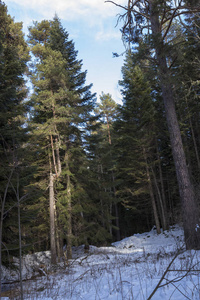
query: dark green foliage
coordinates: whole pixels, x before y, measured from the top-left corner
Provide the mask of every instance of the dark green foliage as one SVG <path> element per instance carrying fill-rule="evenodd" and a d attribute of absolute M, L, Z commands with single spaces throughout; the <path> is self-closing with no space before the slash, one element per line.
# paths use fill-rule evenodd
<path fill-rule="evenodd" d="M 102 242 L 104 234 L 98 236 L 94 234 L 95 228 L 99 227 L 97 217 L 99 213 L 98 205 L 95 201 L 94 196 L 94 192 L 90 190 L 90 179 L 91 173 L 88 164 L 85 149 L 87 145 L 88 135 L 91 131 L 90 125 L 95 118 L 91 115 L 94 106 L 95 96 L 90 91 L 91 85 L 85 85 L 86 77 L 86 72 L 82 72 L 82 62 L 77 60 L 77 51 L 75 51 L 73 42 L 68 39 L 68 34 L 63 28 L 58 18 L 56 16 L 53 21 L 49 21 L 49 25 L 47 25 L 47 21 L 33 24 L 36 26 L 30 28 L 29 40 L 32 45 L 32 52 L 36 57 L 38 63 L 33 66 L 34 73 L 32 79 L 35 89 L 32 99 L 34 107 L 31 123 L 33 127 L 33 138 L 37 137 L 37 149 L 38 153 L 41 158 L 40 163 L 42 167 L 43 173 L 38 172 L 36 184 L 45 184 L 40 186 L 44 189 L 48 187 L 49 170 L 56 174 L 55 191 L 57 218 L 57 230 L 61 240 L 65 241 L 72 225 L 72 239 L 75 244 L 87 242 L 89 240 L 94 243 Z M 48 28 L 48 34 L 43 40 L 39 33 L 45 31 L 41 27 L 43 27 Z M 60 160 L 62 173 L 59 173 L 58 160 Z M 38 27 L 41 30 L 37 33 Z M 99 229 L 101 233 L 101 224 Z"/>
<path fill-rule="evenodd" d="M 165 118 L 166 113 L 162 100 L 161 81 L 159 77 L 157 57 L 159 50 L 166 59 L 170 77 L 166 78 L 172 87 L 189 171 L 196 188 L 197 199 L 199 199 L 200 151 L 200 105 L 199 99 L 200 25 L 198 13 L 184 18 L 185 26 L 178 18 L 168 26 L 172 13 L 171 1 L 153 1 L 154 13 L 165 14 L 162 20 L 163 32 L 152 35 L 144 16 L 150 12 L 149 6 L 137 4 L 137 8 L 143 15 L 131 11 L 129 22 L 122 29 L 124 41 L 128 42 L 131 50 L 127 55 L 122 71 L 123 78 L 120 82 L 123 101 L 123 106 L 116 105 L 110 94 L 100 94 L 100 103 L 95 106 L 95 95 L 91 93 L 91 85 L 86 85 L 86 71 L 82 71 L 82 61 L 78 59 L 74 44 L 56 15 L 54 19 L 34 23 L 29 29 L 28 41 L 32 52 L 32 61 L 29 65 L 29 72 L 34 90 L 28 102 L 23 101 L 27 95 L 24 76 L 27 71 L 28 49 L 22 33 L 22 24 L 14 22 L 7 12 L 6 6 L 0 1 L 0 190 L 1 204 L 5 199 L 3 222 L 3 242 L 13 256 L 18 254 L 17 194 L 22 200 L 20 204 L 24 251 L 38 251 L 50 248 L 49 230 L 50 226 L 49 213 L 49 185 L 51 172 L 54 179 L 55 216 L 57 247 L 57 254 L 64 243 L 103 245 L 119 238 L 119 231 L 124 236 L 151 229 L 155 223 L 152 205 L 151 185 L 160 223 L 166 228 L 165 220 L 171 224 L 181 221 L 179 195 L 167 124 Z M 185 1 L 185 5 L 198 9 L 196 1 Z M 164 47 L 160 36 L 166 32 Z M 3 248 L 3 260 L 7 259 Z M 28 111 L 29 121 L 25 120 Z M 158 44 L 157 53 L 154 51 Z"/>
<path fill-rule="evenodd" d="M 21 207 L 22 221 L 24 229 L 28 223 L 28 219 L 24 210 L 26 197 L 26 187 L 29 180 L 26 156 L 27 150 L 27 129 L 25 125 L 27 109 L 26 103 L 24 102 L 27 92 L 25 85 L 24 75 L 27 70 L 27 62 L 29 58 L 28 48 L 22 32 L 22 23 L 15 23 L 11 17 L 7 13 L 7 9 L 4 3 L 0 1 L 0 60 L 1 64 L 0 69 L 0 162 L 0 187 L 1 217 L 0 231 L 3 230 L 2 237 L 0 232 L 0 243 L 3 250 L 3 260 L 7 259 L 7 247 L 10 255 L 18 255 L 19 251 L 17 205 L 17 199 L 21 200 Z M 27 241 L 24 238 L 24 243 Z"/>
<path fill-rule="evenodd" d="M 148 161 L 151 163 L 154 151 L 153 142 L 155 134 L 155 111 L 151 95 L 149 84 L 145 79 L 141 69 L 133 63 L 132 53 L 127 55 L 125 64 L 122 69 L 123 79 L 120 83 L 122 87 L 123 101 L 123 105 L 120 110 L 119 120 L 115 123 L 116 139 L 115 147 L 117 152 L 117 175 L 120 182 L 117 193 L 121 198 L 125 208 L 124 211 L 124 217 L 127 217 L 132 224 L 131 218 L 135 220 L 134 225 L 131 230 L 135 227 L 136 231 L 139 228 L 137 224 L 140 218 L 140 226 L 145 227 L 142 223 L 145 223 L 147 218 L 146 213 L 149 214 L 149 193 L 146 172 L 144 151 L 148 153 Z"/>

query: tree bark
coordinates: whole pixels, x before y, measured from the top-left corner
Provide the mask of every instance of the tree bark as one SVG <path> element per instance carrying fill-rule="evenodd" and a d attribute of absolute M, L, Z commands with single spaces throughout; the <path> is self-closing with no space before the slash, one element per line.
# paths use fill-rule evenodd
<path fill-rule="evenodd" d="M 18 198 L 18 222 L 19 238 L 19 265 L 20 281 L 20 296 L 21 300 L 23 300 L 23 290 L 22 273 L 22 251 L 21 234 L 21 228 L 20 211 L 20 203 Z"/>
<path fill-rule="evenodd" d="M 68 172 L 67 173 L 67 238 L 66 236 L 67 242 L 67 259 L 71 259 L 72 257 L 72 211 L 71 194 L 71 185 L 69 165 L 69 156 L 67 152 L 66 152 L 65 156 L 65 160 L 66 168 Z"/>
<path fill-rule="evenodd" d="M 60 153 L 59 148 L 60 150 L 58 139 L 58 138 L 57 136 L 55 140 L 56 144 L 56 153 L 57 159 L 58 173 L 58 177 L 59 177 L 62 171 L 61 162 L 60 157 Z"/>
<path fill-rule="evenodd" d="M 55 228 L 55 206 L 54 189 L 54 175 L 52 174 L 51 167 L 50 170 L 50 174 L 49 191 L 49 196 L 50 214 L 50 238 L 51 256 L 51 262 L 52 264 L 56 264 L 56 245 Z"/>
<path fill-rule="evenodd" d="M 156 176 L 153 170 L 153 168 L 151 168 L 154 181 L 154 182 L 157 192 L 160 205 L 161 215 L 161 223 L 164 231 L 165 230 L 167 229 L 167 225 L 165 212 L 163 202 L 163 198 L 162 200 L 161 194 L 157 181 Z"/>
<path fill-rule="evenodd" d="M 169 229 L 169 219 L 168 217 L 167 206 L 165 192 L 164 185 L 162 169 L 160 155 L 159 157 L 158 143 L 156 138 L 157 159 L 158 161 L 159 173 L 161 188 L 162 201 L 163 203 L 165 216 L 166 224 L 166 229 Z"/>
<path fill-rule="evenodd" d="M 154 40 L 154 47 L 156 51 L 160 81 L 166 116 L 169 131 L 172 150 L 179 187 L 179 191 L 182 204 L 183 221 L 186 249 L 200 249 L 200 230 L 198 227 L 199 222 L 197 204 L 195 200 L 195 196 L 193 188 L 189 175 L 188 169 L 186 164 L 186 160 L 182 142 L 180 130 L 175 109 L 175 106 L 172 89 L 171 79 L 168 67 L 167 66 L 164 44 L 160 31 L 161 25 L 159 21 L 159 17 L 158 10 L 156 6 L 157 5 L 155 0 L 150 0 L 150 19 L 152 32 Z"/>

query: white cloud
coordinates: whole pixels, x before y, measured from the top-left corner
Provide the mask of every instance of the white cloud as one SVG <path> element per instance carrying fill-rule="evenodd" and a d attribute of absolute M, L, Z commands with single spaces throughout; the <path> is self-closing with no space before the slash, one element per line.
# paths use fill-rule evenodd
<path fill-rule="evenodd" d="M 9 3 L 15 3 L 19 6 L 26 8 L 32 9 L 37 12 L 45 18 L 47 18 L 56 12 L 62 19 L 75 20 L 73 19 L 89 17 L 92 19 L 96 18 L 106 18 L 115 15 L 119 12 L 119 8 L 114 5 L 110 3 L 107 3 L 103 0 L 55 0 L 39 0 L 41 1 L 35 0 L 7 0 L 6 3 L 9 7 Z M 119 4 L 126 5 L 128 0 L 115 0 Z"/>

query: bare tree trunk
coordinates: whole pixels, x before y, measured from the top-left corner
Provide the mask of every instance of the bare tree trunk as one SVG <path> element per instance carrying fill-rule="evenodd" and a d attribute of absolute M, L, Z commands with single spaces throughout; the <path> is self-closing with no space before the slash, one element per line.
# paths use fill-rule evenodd
<path fill-rule="evenodd" d="M 161 25 L 159 21 L 158 9 L 157 8 L 157 2 L 154 0 L 150 0 L 150 19 L 152 32 L 154 39 L 154 45 L 156 52 L 157 57 L 159 74 L 161 85 L 162 94 L 164 103 L 167 122 L 169 131 L 173 155 L 179 187 L 180 196 L 182 203 L 183 221 L 185 240 L 187 249 L 200 249 L 200 229 L 198 229 L 199 224 L 198 211 L 197 204 L 195 200 L 195 196 L 192 183 L 190 179 L 189 174 L 186 163 L 185 153 L 184 153 L 180 130 L 175 109 L 175 105 L 173 96 L 171 80 L 169 70 L 167 66 L 163 40 L 160 31 Z"/>
<path fill-rule="evenodd" d="M 51 248 L 53 252 L 52 253 L 53 261 L 55 261 L 51 263 L 56 263 L 55 259 L 56 253 L 57 253 L 59 259 L 61 255 L 60 242 L 59 233 L 57 216 L 55 199 L 54 194 L 54 181 L 59 178 L 60 175 L 62 170 L 61 169 L 60 153 L 59 152 L 58 138 L 56 135 L 55 141 L 56 147 L 54 147 L 54 142 L 52 134 L 50 137 L 52 154 L 53 162 L 53 166 L 55 171 L 55 175 L 54 177 L 51 171 L 50 174 L 50 200 L 51 206 L 50 204 L 50 223 L 52 227 L 51 236 Z M 54 119 L 55 117 L 55 107 L 53 111 Z M 51 158 L 49 158 L 50 160 L 50 169 L 51 167 Z M 54 210 L 54 220 L 52 219 L 53 217 L 53 212 Z M 52 206 L 53 204 L 53 208 L 52 210 L 51 204 Z M 56 131 L 56 126 L 55 128 L 55 133 Z M 57 251 L 56 250 L 56 245 L 57 247 Z"/>
<path fill-rule="evenodd" d="M 51 165 L 50 168 L 50 174 L 49 191 L 49 196 L 50 214 L 50 236 L 51 254 L 51 262 L 52 264 L 56 264 L 56 246 L 55 229 L 55 206 L 54 189 L 54 175 L 52 174 Z"/>
<path fill-rule="evenodd" d="M 55 233 L 56 243 L 56 247 L 57 251 L 56 251 L 58 259 L 59 262 L 60 260 L 63 255 L 62 247 L 60 239 L 59 224 L 57 215 L 56 204 L 54 209 L 55 213 Z"/>
<path fill-rule="evenodd" d="M 52 135 L 50 136 L 51 142 L 52 154 L 53 160 L 53 164 L 56 176 L 57 178 L 58 176 L 57 167 L 56 162 L 55 153 L 53 140 L 53 136 Z"/>
<path fill-rule="evenodd" d="M 18 223 L 19 239 L 19 264 L 20 280 L 20 296 L 21 300 L 23 300 L 23 290 L 22 273 L 22 251 L 21 234 L 21 224 L 20 207 L 20 201 L 19 194 L 19 190 L 17 187 L 17 194 L 18 210 Z"/>
<path fill-rule="evenodd" d="M 60 175 L 62 170 L 60 157 L 59 146 L 58 138 L 57 136 L 55 140 L 56 144 L 56 155 L 57 159 L 58 173 L 58 178 Z"/>
<path fill-rule="evenodd" d="M 156 176 L 153 170 L 153 168 L 151 168 L 153 176 L 154 182 L 157 192 L 160 205 L 161 213 L 161 221 L 163 229 L 164 230 L 168 229 L 167 228 L 167 224 L 165 214 L 164 205 L 163 207 L 163 202 L 159 187 L 157 181 Z"/>
<path fill-rule="evenodd" d="M 191 117 L 189 117 L 189 121 L 192 135 L 192 138 L 194 146 L 195 152 L 197 163 L 199 169 L 200 171 L 200 161 L 199 154 L 198 150 L 195 136 L 193 127 L 191 119 Z"/>
<path fill-rule="evenodd" d="M 166 199 L 164 186 L 163 175 L 162 169 L 160 155 L 159 157 L 158 143 L 156 138 L 157 159 L 158 161 L 159 173 L 161 188 L 161 192 L 163 205 L 164 209 L 166 224 L 166 229 L 169 229 L 169 219 L 168 215 Z"/>
<path fill-rule="evenodd" d="M 68 172 L 67 173 L 67 259 L 71 259 L 72 257 L 72 212 L 71 195 L 71 185 L 69 165 L 69 156 L 67 152 L 66 152 L 65 156 L 65 160 L 66 168 Z"/>

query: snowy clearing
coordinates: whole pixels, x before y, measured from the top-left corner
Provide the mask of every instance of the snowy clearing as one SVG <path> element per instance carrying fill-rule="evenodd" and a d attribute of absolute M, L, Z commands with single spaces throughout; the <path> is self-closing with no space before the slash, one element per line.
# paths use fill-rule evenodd
<path fill-rule="evenodd" d="M 112 247 L 98 247 L 90 246 L 90 252 L 85 255 L 83 246 L 73 248 L 73 258 L 67 265 L 63 262 L 55 269 L 50 264 L 50 252 L 43 252 L 25 256 L 23 262 L 23 285 L 24 299 L 46 299 L 107 300 L 130 300 L 134 299 L 143 300 L 149 299 L 158 300 L 167 300 L 172 299 L 180 300 L 189 299 L 200 300 L 200 251 L 184 251 L 183 232 L 182 228 L 177 225 L 157 236 L 155 230 L 141 234 L 136 234 L 119 242 L 113 243 Z M 3 285 L 4 293 L 2 299 L 19 299 L 19 283 L 11 284 L 7 283 L 19 280 L 19 276 L 18 272 L 13 270 L 10 272 L 3 267 Z M 157 290 L 151 295 L 161 278 L 162 279 Z M 16 258 L 16 265 L 19 263 Z M 174 258 L 173 263 L 168 267 Z"/>

